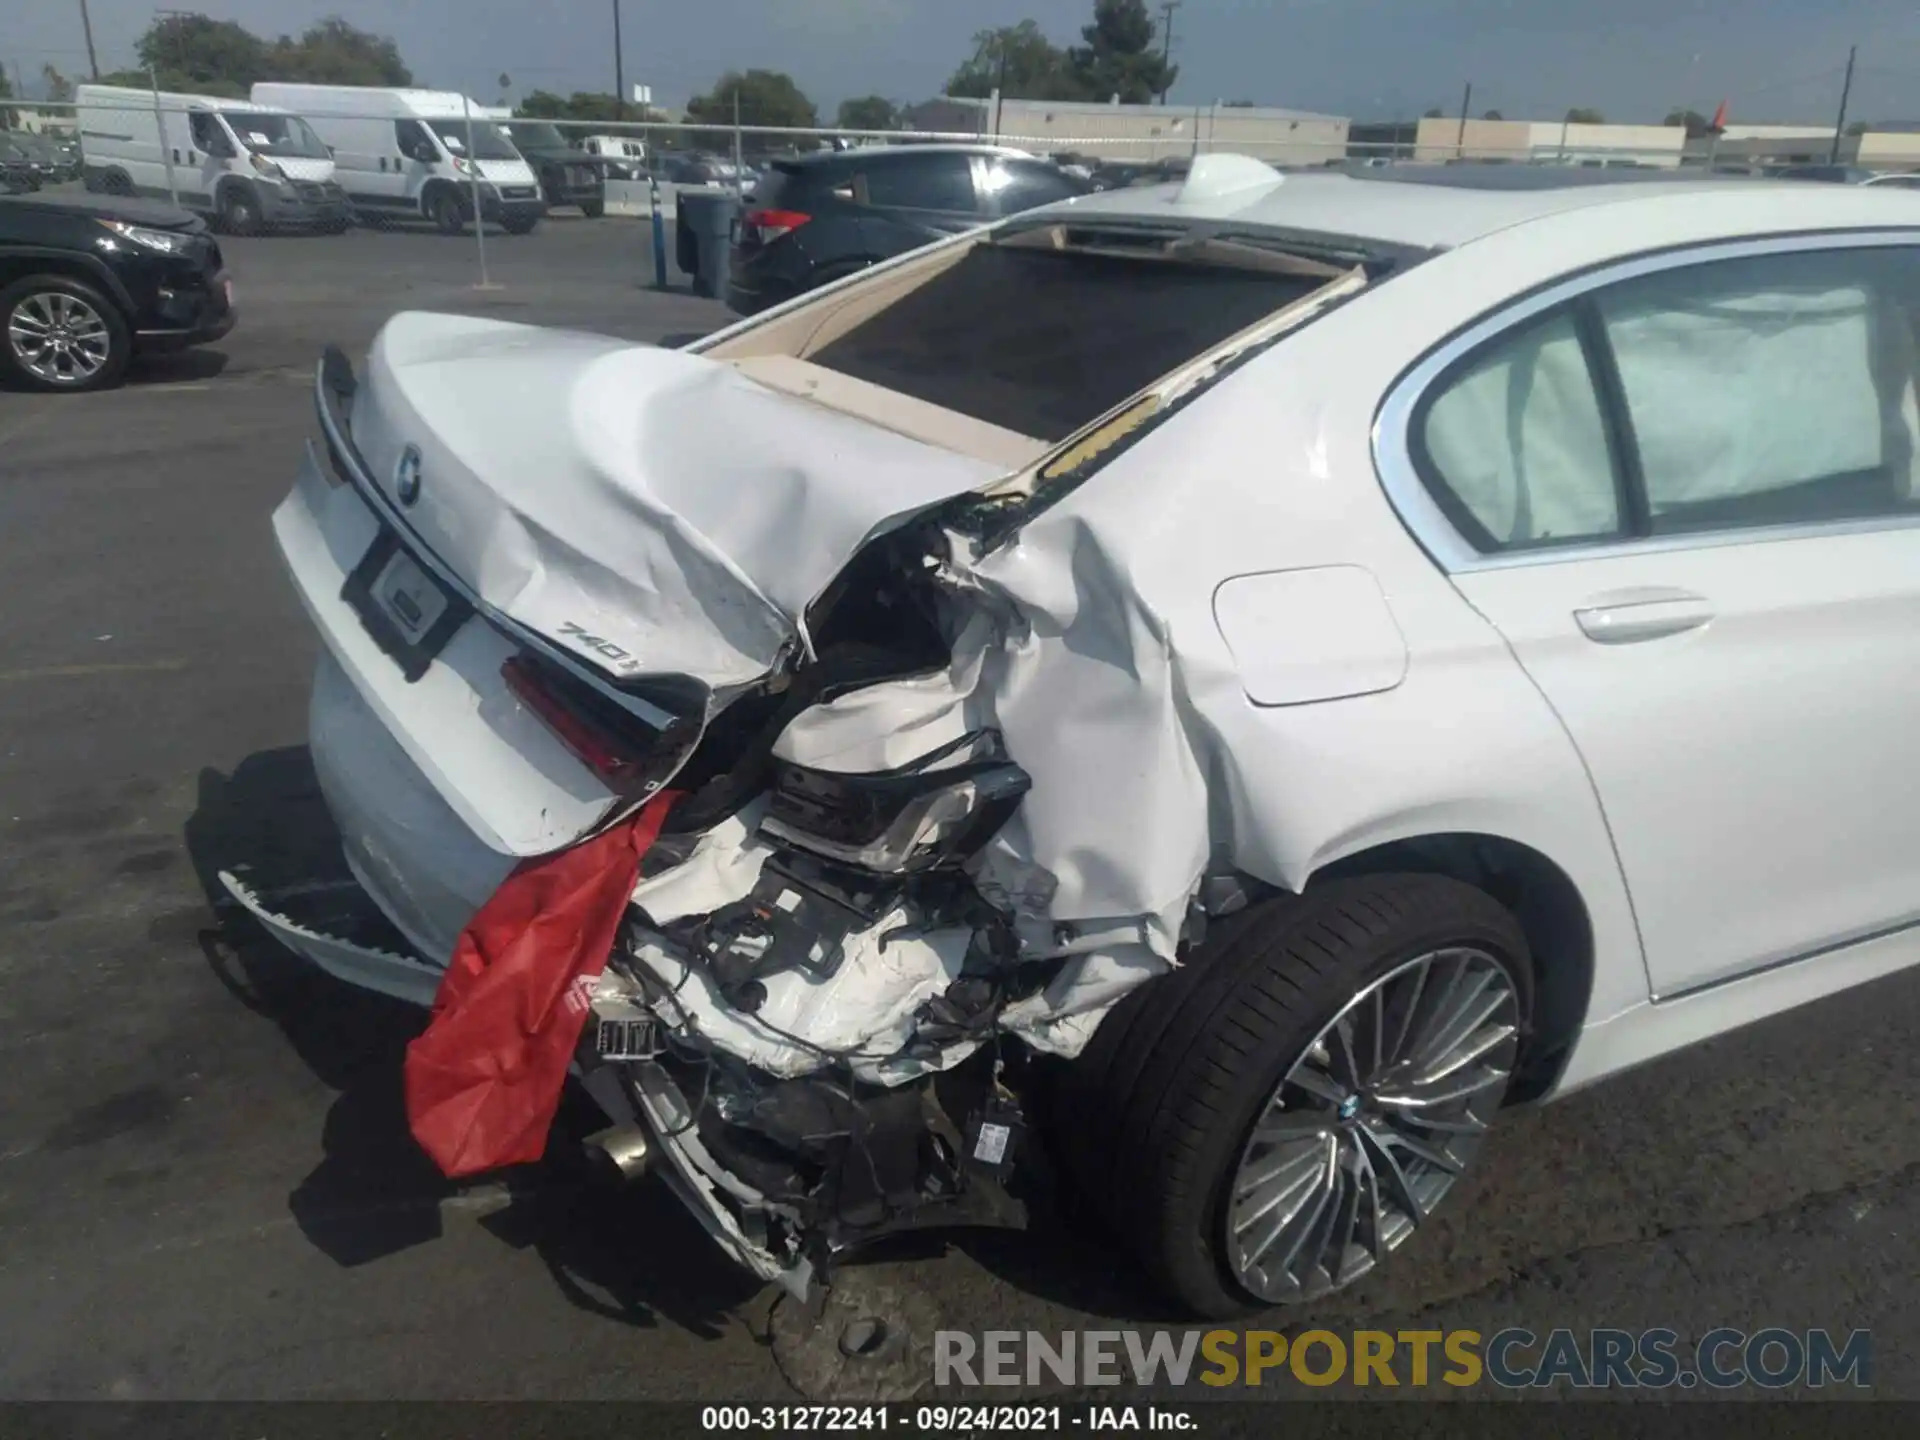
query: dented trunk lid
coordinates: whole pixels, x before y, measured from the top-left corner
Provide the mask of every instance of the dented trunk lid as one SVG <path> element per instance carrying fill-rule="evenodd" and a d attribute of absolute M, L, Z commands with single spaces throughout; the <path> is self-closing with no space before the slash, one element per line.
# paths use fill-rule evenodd
<path fill-rule="evenodd" d="M 352 438 L 374 481 L 393 499 L 403 453 L 417 452 L 418 493 L 403 513 L 414 534 L 487 602 L 618 680 L 657 677 L 692 681 L 721 697 L 763 678 L 805 641 L 805 612 L 866 540 L 939 501 L 990 483 L 1001 469 L 756 383 L 722 362 L 599 336 L 447 315 L 402 313 L 377 338 L 352 409 Z"/>

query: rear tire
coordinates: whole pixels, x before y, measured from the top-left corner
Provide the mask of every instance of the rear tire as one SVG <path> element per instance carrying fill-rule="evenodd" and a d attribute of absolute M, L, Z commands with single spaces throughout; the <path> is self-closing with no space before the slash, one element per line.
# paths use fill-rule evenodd
<path fill-rule="evenodd" d="M 132 355 L 132 333 L 124 317 L 108 298 L 87 283 L 61 274 L 28 276 L 0 291 L 0 375 L 26 388 L 45 392 L 79 393 L 107 388 L 119 382 Z"/>
<path fill-rule="evenodd" d="M 1327 1226 L 1340 1219 L 1350 1172 L 1357 1211 L 1366 1182 L 1376 1197 L 1389 1192 L 1402 1167 L 1376 1163 L 1383 1133 L 1398 1158 L 1422 1142 L 1463 1167 L 1505 1089 L 1531 1004 L 1530 957 L 1518 921 L 1483 892 L 1442 876 L 1384 875 L 1329 882 L 1302 895 L 1258 904 L 1222 923 L 1186 965 L 1125 995 L 1063 1077 L 1052 1117 L 1056 1145 L 1089 1216 L 1127 1247 L 1159 1288 L 1203 1318 L 1223 1319 L 1318 1298 L 1349 1283 L 1397 1246 L 1432 1207 L 1425 1199 L 1407 1208 L 1414 1219 L 1387 1234 L 1385 1203 L 1376 1204 L 1372 1231 L 1332 1246 L 1316 1235 L 1324 1172 Z M 1468 1035 L 1495 1034 L 1512 1014 L 1513 1035 L 1454 1071 L 1477 1082 L 1459 1130 L 1443 1132 L 1420 1119 L 1412 1139 L 1399 1133 L 1413 1116 L 1453 1122 L 1453 1111 L 1423 1097 L 1425 1109 L 1403 1108 L 1414 1077 L 1440 1062 L 1412 1059 L 1398 1076 L 1352 1086 L 1354 1098 L 1323 1111 L 1296 1080 L 1319 1079 L 1333 1024 L 1351 1002 L 1386 1007 L 1352 1012 L 1406 1043 L 1417 1019 L 1445 1028 L 1420 1008 L 1453 1000 L 1455 973 L 1476 975 L 1491 988 L 1466 993 L 1462 1017 L 1485 996 L 1510 1002 Z M 1272 1251 L 1247 1259 L 1253 1240 L 1280 1224 L 1279 1247 L 1324 1248 L 1334 1261 L 1318 1271 L 1305 1260 L 1297 1294 L 1291 1273 L 1255 1292 L 1252 1279 L 1282 1262 Z M 1440 1199 L 1453 1182 L 1448 1170 L 1409 1160 L 1404 1175 Z M 1285 1200 L 1265 1199 L 1261 1187 L 1297 1173 Z M 1420 958 L 1473 955 L 1484 970 L 1437 958 L 1419 972 Z M 1428 973 L 1444 974 L 1447 989 L 1423 999 Z M 1264 1182 L 1257 1168 L 1273 1155 L 1281 1164 Z M 1258 1141 L 1277 1127 L 1287 1139 Z M 1364 1166 L 1340 1158 L 1365 1152 Z M 1255 1145 L 1273 1146 L 1255 1163 Z"/>
<path fill-rule="evenodd" d="M 102 193 L 118 197 L 129 197 L 135 193 L 130 177 L 124 171 L 110 170 L 101 179 L 100 186 Z"/>
<path fill-rule="evenodd" d="M 583 202 L 581 208 L 584 216 L 589 219 L 597 219 L 602 218 L 605 212 L 605 202 L 602 200 Z"/>
<path fill-rule="evenodd" d="M 502 225 L 507 234 L 517 236 L 523 236 L 531 233 L 538 225 L 540 216 L 504 219 Z"/>
<path fill-rule="evenodd" d="M 430 193 L 427 202 L 427 216 L 441 233 L 448 235 L 458 235 L 465 229 L 466 223 L 459 200 L 450 187 L 443 185 Z"/>

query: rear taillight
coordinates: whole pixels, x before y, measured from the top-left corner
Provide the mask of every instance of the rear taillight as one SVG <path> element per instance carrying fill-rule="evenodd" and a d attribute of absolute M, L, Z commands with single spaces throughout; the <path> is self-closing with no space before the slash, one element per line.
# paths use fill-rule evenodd
<path fill-rule="evenodd" d="M 511 692 L 547 725 L 565 747 L 619 793 L 636 789 L 645 773 L 645 748 L 641 744 L 627 742 L 609 726 L 583 711 L 586 697 L 570 695 L 571 684 L 564 678 L 520 655 L 505 660 L 500 673 Z"/>
<path fill-rule="evenodd" d="M 774 209 L 760 209 L 748 212 L 741 220 L 743 236 L 758 244 L 767 244 L 808 223 L 811 217 L 805 213 Z"/>

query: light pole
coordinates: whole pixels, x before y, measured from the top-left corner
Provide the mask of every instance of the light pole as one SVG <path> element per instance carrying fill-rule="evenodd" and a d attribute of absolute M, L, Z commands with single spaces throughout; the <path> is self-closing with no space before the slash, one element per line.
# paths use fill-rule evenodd
<path fill-rule="evenodd" d="M 616 74 L 615 107 L 615 120 L 624 121 L 625 91 L 621 29 L 621 0 L 612 0 L 614 39 L 614 58 Z"/>
<path fill-rule="evenodd" d="M 1163 66 L 1170 63 L 1171 47 L 1173 35 L 1173 16 L 1184 0 L 1164 0 L 1160 7 L 1163 17 Z M 1159 99 L 1163 107 L 1167 102 L 1170 84 L 1163 86 Z"/>
<path fill-rule="evenodd" d="M 89 61 L 91 77 L 96 83 L 100 78 L 87 0 L 78 0 Z"/>

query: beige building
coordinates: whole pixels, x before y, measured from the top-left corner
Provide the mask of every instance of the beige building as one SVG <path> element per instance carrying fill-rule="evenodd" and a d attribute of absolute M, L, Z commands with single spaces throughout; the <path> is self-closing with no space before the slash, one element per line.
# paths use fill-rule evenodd
<path fill-rule="evenodd" d="M 1186 156 L 1216 150 L 1254 155 L 1275 164 L 1315 166 L 1343 160 L 1347 153 L 1349 121 L 1345 118 L 1267 107 L 1127 105 L 1006 99 L 997 102 L 949 97 L 912 108 L 908 120 L 915 130 L 993 139 L 1039 153 L 1070 151 L 1105 159 L 1144 160 Z"/>
<path fill-rule="evenodd" d="M 1680 165 L 1686 132 L 1680 126 L 1493 120 L 1426 118 L 1418 123 L 1413 159 L 1436 163 L 1456 159 L 1518 163 L 1560 162 L 1585 165 L 1634 164 L 1671 168 Z"/>

